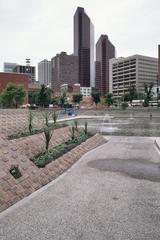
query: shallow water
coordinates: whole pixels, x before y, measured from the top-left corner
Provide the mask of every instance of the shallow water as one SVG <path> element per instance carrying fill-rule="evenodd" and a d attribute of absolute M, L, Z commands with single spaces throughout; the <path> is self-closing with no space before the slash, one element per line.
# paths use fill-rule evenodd
<path fill-rule="evenodd" d="M 160 118 L 151 118 L 153 119 L 147 118 L 114 118 L 112 119 L 107 117 L 103 122 L 103 119 L 82 119 L 78 120 L 79 126 L 83 127 L 85 122 L 88 122 L 88 127 L 91 131 L 96 132 L 100 132 L 104 135 L 127 136 L 142 136 L 159 137 L 160 135 Z M 74 124 L 74 121 L 68 121 L 69 124 Z"/>

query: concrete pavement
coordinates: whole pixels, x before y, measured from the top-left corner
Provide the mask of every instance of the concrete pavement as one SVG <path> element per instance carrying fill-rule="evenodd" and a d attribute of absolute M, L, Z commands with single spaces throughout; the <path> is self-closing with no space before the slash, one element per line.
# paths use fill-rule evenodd
<path fill-rule="evenodd" d="M 102 146 L 88 153 L 67 172 L 47 186 L 9 209 L 0 214 L 0 240 L 30 240 L 28 239 L 39 240 L 53 239 L 60 240 L 107 240 L 160 240 L 160 189 L 159 185 L 160 167 L 160 155 L 154 143 L 155 138 L 133 137 L 111 137 L 110 141 Z"/>

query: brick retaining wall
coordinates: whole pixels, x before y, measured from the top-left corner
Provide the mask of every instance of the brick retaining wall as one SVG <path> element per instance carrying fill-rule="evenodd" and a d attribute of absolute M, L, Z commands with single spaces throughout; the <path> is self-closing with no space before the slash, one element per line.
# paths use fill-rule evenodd
<path fill-rule="evenodd" d="M 106 142 L 106 141 L 101 135 L 97 134 L 89 139 L 85 142 L 70 151 L 54 161 L 48 164 L 45 168 L 39 169 L 30 161 L 28 157 L 24 154 L 24 158 L 21 164 L 20 168 L 23 169 L 23 176 L 18 179 L 14 179 L 14 177 L 10 174 L 8 170 L 1 168 L 0 173 L 0 212 L 4 210 L 35 191 L 48 183 L 54 179 L 65 171 L 72 166 L 72 164 L 82 157 L 85 153 Z M 5 167 L 9 166 L 9 161 L 5 161 L 6 165 Z M 57 130 L 58 131 L 61 129 Z M 26 164 L 27 161 L 27 166 Z"/>

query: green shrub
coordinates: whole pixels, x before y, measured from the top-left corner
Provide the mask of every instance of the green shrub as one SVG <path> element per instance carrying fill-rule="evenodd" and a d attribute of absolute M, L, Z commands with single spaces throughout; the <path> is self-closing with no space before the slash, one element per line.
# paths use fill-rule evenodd
<path fill-rule="evenodd" d="M 21 177 L 22 175 L 19 169 L 18 165 L 12 165 L 9 171 L 14 178 L 17 179 Z"/>

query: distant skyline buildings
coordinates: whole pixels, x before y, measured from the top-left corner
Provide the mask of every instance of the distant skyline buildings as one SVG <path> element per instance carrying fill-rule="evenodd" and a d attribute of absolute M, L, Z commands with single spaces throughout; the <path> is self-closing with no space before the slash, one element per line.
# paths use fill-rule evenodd
<path fill-rule="evenodd" d="M 74 34 L 73 32 L 74 40 L 74 56 L 78 56 L 79 72 L 79 82 L 82 87 L 90 87 L 90 86 L 94 87 L 95 85 L 95 78 L 94 57 L 94 27 L 89 17 L 86 13 L 83 7 L 78 7 L 75 13 L 74 18 Z"/>
<path fill-rule="evenodd" d="M 49 85 L 52 81 L 52 86 L 56 87 L 60 84 L 67 84 L 71 82 L 75 82 L 76 77 L 75 76 L 76 68 L 74 64 L 73 68 L 73 75 L 70 65 L 72 65 L 69 59 L 72 59 L 72 56 L 76 56 L 78 60 L 76 63 L 78 66 L 78 80 L 76 80 L 76 83 L 80 83 L 82 87 L 95 87 L 99 90 L 102 95 L 104 95 L 109 92 L 109 59 L 115 58 L 115 48 L 108 38 L 108 36 L 104 34 L 98 39 L 96 46 L 96 58 L 94 58 L 95 53 L 94 34 L 94 27 L 90 18 L 83 7 L 78 7 L 74 15 L 74 19 L 73 26 L 74 24 L 73 34 L 74 38 L 73 49 L 73 54 L 62 56 L 64 52 L 56 55 L 56 57 L 52 58 L 52 70 L 49 70 L 49 67 L 47 65 L 49 61 L 43 59 L 38 65 L 38 79 L 41 84 Z M 14 71 L 21 73 L 25 73 L 30 75 L 30 82 L 35 82 L 35 75 L 36 71 L 34 66 L 16 65 Z M 160 64 L 160 62 L 158 66 L 159 71 L 157 73 L 157 82 L 158 80 L 158 75 L 160 79 L 160 75 Z M 12 71 L 12 65 L 6 66 L 7 71 Z M 60 58 L 67 59 L 63 66 L 63 61 L 59 63 L 57 62 L 62 60 Z M 56 68 L 53 68 L 54 58 L 57 63 Z M 60 75 L 54 75 L 54 69 Z M 57 66 L 60 66 L 59 70 Z M 51 76 L 49 76 L 49 71 L 50 73 Z M 7 64 L 12 64 L 11 62 Z"/>
<path fill-rule="evenodd" d="M 107 93 L 109 93 L 109 60 L 113 58 L 115 58 L 115 48 L 113 44 L 109 40 L 107 35 L 101 35 L 96 44 L 96 82 L 95 86 L 98 91 L 103 95 L 104 95 Z"/>
<path fill-rule="evenodd" d="M 3 67 L 3 71 L 7 73 L 11 73 L 15 71 L 14 70 L 17 65 L 17 63 L 5 62 L 4 61 Z"/>
<path fill-rule="evenodd" d="M 38 80 L 41 85 L 43 84 L 47 86 L 50 86 L 51 88 L 51 61 L 49 61 L 46 59 L 42 60 L 42 61 L 38 63 Z"/>
<path fill-rule="evenodd" d="M 30 82 L 35 82 L 36 80 L 36 68 L 35 66 L 27 65 L 20 65 L 16 64 L 18 65 L 14 68 L 14 72 L 19 73 L 27 74 L 29 77 L 29 82 L 32 83 Z"/>
<path fill-rule="evenodd" d="M 69 55 L 68 56 L 66 52 L 61 52 L 61 53 L 56 55 L 56 56 L 51 59 L 51 87 L 55 93 L 59 92 L 60 90 L 60 86 L 64 84 L 72 85 L 76 83 L 78 83 L 78 57 L 73 55 Z"/>

